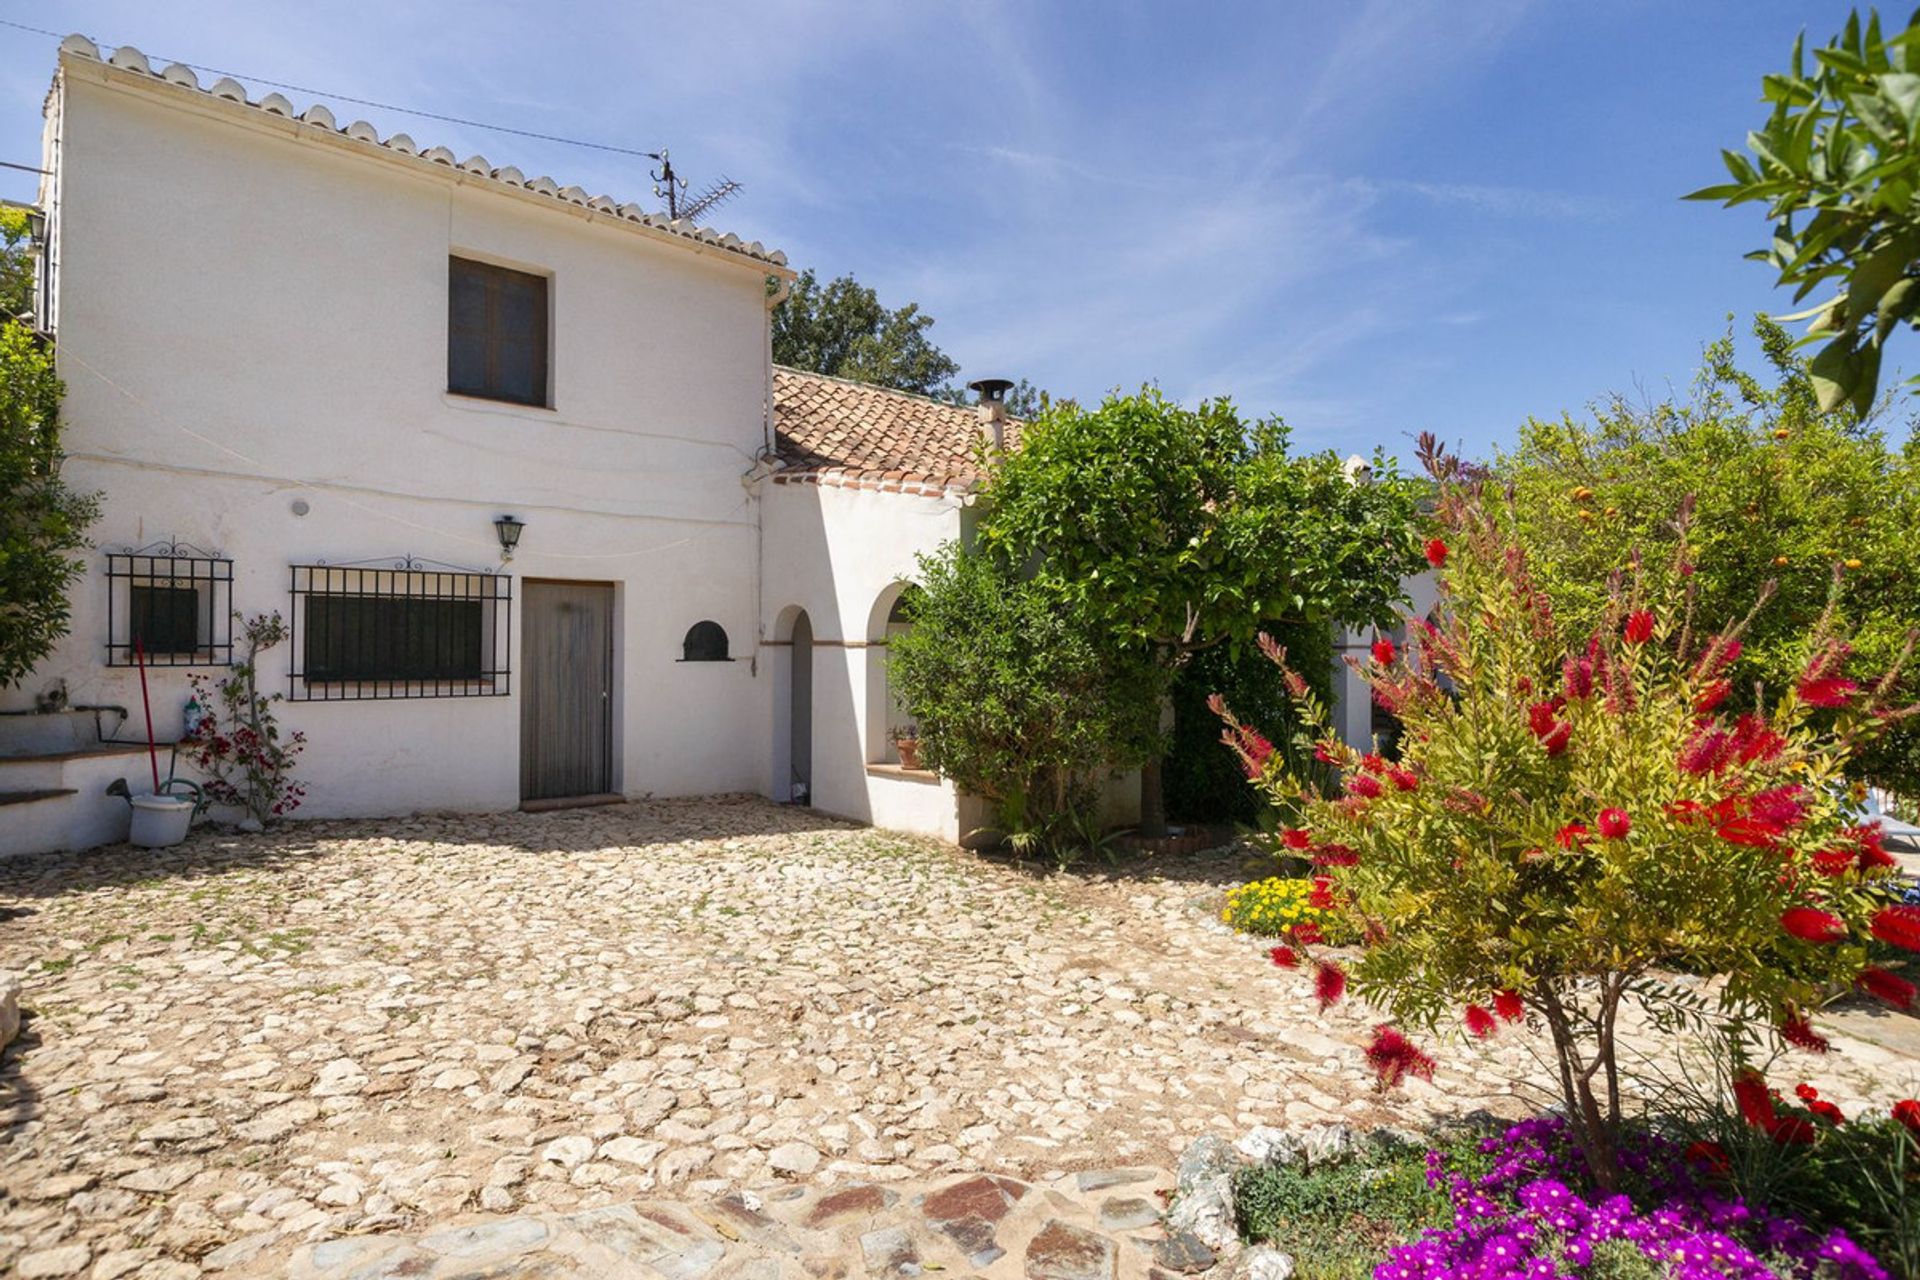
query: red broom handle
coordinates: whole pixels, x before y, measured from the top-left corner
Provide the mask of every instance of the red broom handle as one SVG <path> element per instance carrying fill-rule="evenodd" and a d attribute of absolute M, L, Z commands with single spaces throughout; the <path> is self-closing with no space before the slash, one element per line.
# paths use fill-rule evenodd
<path fill-rule="evenodd" d="M 144 662 L 143 649 L 140 637 L 136 636 L 134 640 L 134 654 L 140 679 L 154 794 L 158 795 L 161 789 L 157 762 L 157 752 L 154 741 L 147 676 Z"/>

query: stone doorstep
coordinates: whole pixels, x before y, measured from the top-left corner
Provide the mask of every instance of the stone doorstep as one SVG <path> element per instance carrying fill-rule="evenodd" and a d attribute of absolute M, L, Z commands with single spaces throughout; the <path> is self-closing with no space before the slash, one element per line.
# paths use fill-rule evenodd
<path fill-rule="evenodd" d="M 487 1274 L 592 1278 L 632 1273 L 671 1280 L 908 1280 L 942 1272 L 991 1280 L 1146 1280 L 1168 1261 L 1194 1262 L 1191 1255 L 1168 1249 L 1158 1212 L 1147 1213 L 1175 1179 L 1158 1170 L 1121 1169 L 1058 1177 L 1050 1184 L 1030 1184 L 999 1174 L 953 1175 L 919 1185 L 776 1186 L 702 1202 L 650 1201 L 565 1213 L 457 1219 L 415 1235 L 369 1235 L 301 1245 L 284 1265 L 288 1280 L 371 1280 L 408 1275 L 440 1280 Z M 246 1260 L 267 1264 L 271 1253 L 255 1250 Z"/>

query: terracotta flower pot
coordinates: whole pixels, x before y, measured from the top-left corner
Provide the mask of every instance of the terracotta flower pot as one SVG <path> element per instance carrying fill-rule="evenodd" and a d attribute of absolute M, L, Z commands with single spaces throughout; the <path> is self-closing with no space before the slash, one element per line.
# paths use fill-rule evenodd
<path fill-rule="evenodd" d="M 901 767 L 905 769 L 916 770 L 920 768 L 919 752 L 920 748 L 917 739 L 900 739 L 896 744 L 899 756 Z"/>

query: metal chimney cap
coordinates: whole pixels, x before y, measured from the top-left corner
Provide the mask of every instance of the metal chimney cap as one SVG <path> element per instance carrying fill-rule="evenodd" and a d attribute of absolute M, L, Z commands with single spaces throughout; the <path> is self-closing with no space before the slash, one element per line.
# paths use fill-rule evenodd
<path fill-rule="evenodd" d="M 1013 381 L 1002 378 L 985 378 L 967 383 L 968 389 L 977 392 L 983 401 L 994 403 L 1004 402 L 1007 393 L 1015 385 Z"/>

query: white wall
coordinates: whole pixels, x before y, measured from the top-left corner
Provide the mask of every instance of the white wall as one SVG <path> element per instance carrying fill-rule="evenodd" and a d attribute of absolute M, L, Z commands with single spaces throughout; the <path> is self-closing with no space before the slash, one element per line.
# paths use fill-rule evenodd
<path fill-rule="evenodd" d="M 1373 706 L 1371 692 L 1361 675 L 1348 664 L 1347 659 L 1352 658 L 1364 664 L 1369 658 L 1371 645 L 1378 636 L 1388 636 L 1401 648 L 1406 647 L 1408 627 L 1403 623 L 1386 630 L 1336 631 L 1332 699 L 1330 711 L 1334 729 L 1348 745 L 1360 750 L 1370 750 L 1373 745 Z M 1400 609 L 1402 616 L 1426 618 L 1439 603 L 1439 584 L 1436 575 L 1430 572 L 1402 581 L 1401 588 L 1409 602 Z"/>
<path fill-rule="evenodd" d="M 916 575 L 915 557 L 960 536 L 960 501 L 853 489 L 767 482 L 763 484 L 765 633 L 776 646 L 788 639 L 793 611 L 804 609 L 813 627 L 813 708 L 812 803 L 823 811 L 897 828 L 956 838 L 960 835 L 957 800 L 950 782 L 931 783 L 870 773 L 867 764 L 885 756 L 880 739 L 886 723 L 885 644 L 886 615 L 901 582 Z M 776 728 L 771 736 L 768 794 L 780 794 L 787 774 L 786 709 L 783 695 L 771 699 Z"/>
<path fill-rule="evenodd" d="M 757 266 L 654 241 L 619 223 L 486 190 L 448 169 L 419 172 L 296 137 L 289 122 L 237 123 L 225 108 L 118 87 L 103 67 L 67 64 L 59 211 L 60 356 L 69 480 L 105 496 L 94 536 L 103 548 L 177 537 L 233 558 L 235 608 L 288 610 L 288 564 L 413 555 L 470 567 L 499 564 L 493 518 L 509 511 L 527 523 L 513 575 L 611 581 L 619 585 L 617 759 L 625 791 L 679 794 L 763 787 L 770 680 L 756 669 L 756 502 L 740 480 L 764 442 L 765 276 Z M 424 808 L 503 808 L 518 803 L 518 672 L 512 697 L 282 705 L 282 723 L 308 732 L 309 814 L 386 814 Z M 447 257 L 456 252 L 552 275 L 552 410 L 466 399 L 446 394 Z M 107 589 L 99 554 L 76 592 L 71 637 L 6 704 L 65 678 L 76 701 L 139 704 L 133 672 L 103 666 Z M 727 628 L 736 663 L 678 664 L 685 629 L 709 617 Z M 184 674 L 155 672 L 152 699 L 161 734 L 178 731 Z M 286 689 L 282 653 L 266 663 L 265 686 Z"/>

